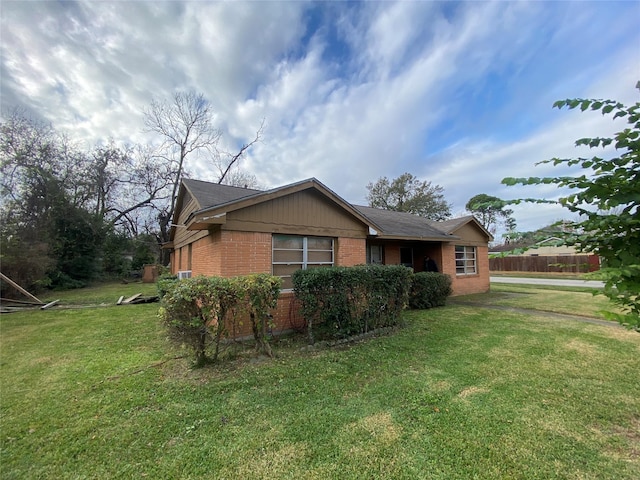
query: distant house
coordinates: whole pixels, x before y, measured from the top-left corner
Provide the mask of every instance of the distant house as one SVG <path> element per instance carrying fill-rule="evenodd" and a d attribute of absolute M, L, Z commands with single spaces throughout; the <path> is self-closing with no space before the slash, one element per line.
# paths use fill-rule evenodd
<path fill-rule="evenodd" d="M 346 266 L 368 263 L 405 265 L 422 272 L 425 255 L 434 259 L 441 272 L 451 276 L 454 295 L 489 291 L 488 242 L 493 238 L 472 215 L 438 223 L 415 215 L 354 205 L 347 202 L 316 179 L 312 178 L 266 191 L 235 187 L 189 179 L 183 181 L 179 191 L 169 243 L 164 248 L 171 248 L 171 271 L 181 277 L 200 275 L 231 276 L 265 272 L 282 277 L 283 287 L 275 322 L 284 325 L 291 315 L 293 297 L 291 275 L 298 269 L 337 265 Z"/>
<path fill-rule="evenodd" d="M 557 237 L 550 237 L 538 242 L 528 249 L 522 252 L 522 255 L 527 256 L 562 256 L 577 255 L 578 253 L 575 247 L 566 245 L 562 239 Z"/>

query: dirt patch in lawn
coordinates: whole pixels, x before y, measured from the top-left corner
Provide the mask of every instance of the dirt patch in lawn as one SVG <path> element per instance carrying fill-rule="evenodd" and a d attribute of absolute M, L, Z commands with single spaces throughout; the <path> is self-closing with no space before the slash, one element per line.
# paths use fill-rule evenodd
<path fill-rule="evenodd" d="M 470 396 L 478 394 L 486 393 L 490 392 L 488 391 L 490 390 L 484 387 L 475 386 L 471 386 L 462 390 L 458 395 L 459 398 L 465 399 Z"/>

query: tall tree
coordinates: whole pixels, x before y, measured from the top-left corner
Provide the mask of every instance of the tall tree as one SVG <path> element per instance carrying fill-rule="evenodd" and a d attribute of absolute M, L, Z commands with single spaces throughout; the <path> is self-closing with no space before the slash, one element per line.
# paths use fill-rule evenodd
<path fill-rule="evenodd" d="M 88 280 L 97 273 L 96 260 L 104 233 L 101 221 L 85 209 L 92 194 L 84 176 L 88 160 L 86 155 L 71 144 L 67 138 L 56 133 L 51 126 L 31 121 L 19 112 L 14 111 L 0 127 L 0 172 L 2 176 L 0 187 L 0 218 L 3 249 L 2 256 L 3 271 L 20 279 L 27 286 L 59 285 Z M 34 262 L 46 265 L 46 269 L 34 268 Z M 34 275 L 25 277 L 24 272 Z"/>
<path fill-rule="evenodd" d="M 105 261 L 105 240 L 116 234 L 126 237 L 129 245 L 149 245 L 134 241 L 140 232 L 155 203 L 162 200 L 169 177 L 162 164 L 149 157 L 138 155 L 136 150 L 123 150 L 111 144 L 97 148 L 91 153 L 84 151 L 49 125 L 29 119 L 22 111 L 14 111 L 6 113 L 0 125 L 0 232 L 2 271 L 26 287 L 77 285 L 103 273 L 115 273 Z M 112 248 L 110 254 L 116 258 L 137 249 L 126 245 L 126 250 L 116 251 Z M 140 253 L 147 261 L 155 250 L 147 247 L 147 253 Z"/>
<path fill-rule="evenodd" d="M 149 108 L 144 111 L 146 131 L 157 133 L 163 140 L 159 154 L 170 167 L 172 178 L 168 205 L 158 215 L 160 230 L 160 242 L 169 241 L 169 225 L 175 209 L 178 190 L 182 180 L 185 176 L 186 161 L 188 157 L 203 155 L 209 158 L 220 171 L 218 183 L 222 183 L 233 166 L 237 164 L 251 146 L 259 140 L 262 132 L 262 125 L 258 131 L 254 140 L 241 146 L 238 152 L 234 154 L 219 151 L 218 146 L 222 132 L 214 126 L 214 113 L 211 105 L 203 94 L 192 91 L 176 92 L 170 102 L 153 100 Z"/>
<path fill-rule="evenodd" d="M 427 181 L 421 181 L 410 173 L 404 173 L 400 177 L 390 180 L 386 177 L 381 177 L 374 183 L 370 183 L 366 186 L 369 191 L 366 199 L 371 207 L 415 214 L 436 221 L 444 220 L 451 216 L 451 205 L 445 199 L 443 194 L 444 190 L 440 185 L 433 185 Z"/>
<path fill-rule="evenodd" d="M 177 192 L 185 172 L 185 161 L 189 155 L 207 152 L 211 154 L 215 151 L 221 135 L 221 131 L 213 126 L 213 112 L 210 104 L 203 95 L 192 91 L 175 93 L 171 102 L 152 100 L 150 107 L 144 111 L 145 117 L 145 124 L 147 131 L 159 134 L 163 141 L 160 151 L 171 167 L 173 177 L 169 205 L 160 217 L 160 227 L 164 241 L 168 240 L 167 233 L 167 227 L 174 212 Z"/>
<path fill-rule="evenodd" d="M 505 208 L 508 203 L 496 197 L 485 194 L 478 194 L 471 198 L 465 206 L 466 210 L 472 213 L 482 223 L 485 228 L 494 235 L 499 224 L 502 223 L 510 230 L 515 230 L 515 220 L 512 216 L 513 210 Z"/>
<path fill-rule="evenodd" d="M 506 185 L 531 185 L 550 184 L 573 191 L 569 195 L 559 198 L 557 202 L 539 199 L 518 200 L 540 203 L 558 203 L 572 212 L 579 214 L 579 221 L 573 222 L 573 227 L 577 233 L 564 235 L 567 244 L 576 246 L 579 251 L 596 253 L 602 258 L 603 271 L 607 276 L 604 293 L 623 308 L 623 315 L 611 315 L 640 330 L 640 101 L 628 107 L 617 101 L 576 98 L 557 101 L 553 107 L 596 111 L 626 120 L 628 126 L 611 137 L 582 138 L 576 141 L 576 146 L 585 146 L 591 148 L 614 146 L 617 152 L 604 158 L 596 156 L 589 158 L 555 158 L 539 162 L 581 168 L 582 174 L 574 176 L 514 178 L 510 177 L 501 180 Z M 640 90 L 640 81 L 635 87 Z"/>

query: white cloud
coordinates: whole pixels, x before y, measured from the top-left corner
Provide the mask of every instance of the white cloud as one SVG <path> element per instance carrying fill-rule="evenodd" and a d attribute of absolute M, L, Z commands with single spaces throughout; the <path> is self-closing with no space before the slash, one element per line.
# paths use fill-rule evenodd
<path fill-rule="evenodd" d="M 462 141 L 439 153 L 435 163 L 442 166 L 434 173 L 425 169 L 422 175 L 443 186 L 449 198 L 453 199 L 458 211 L 473 196 L 480 193 L 486 193 L 503 199 L 532 198 L 555 200 L 568 194 L 569 190 L 559 190 L 555 185 L 523 186 L 508 187 L 500 183 L 504 177 L 552 177 L 590 173 L 577 167 L 569 168 L 538 163 L 553 158 L 569 158 L 614 155 L 614 148 L 592 150 L 586 147 L 575 148 L 575 140 L 586 137 L 610 136 L 625 127 L 624 120 L 612 121 L 611 115 L 605 117 L 599 112 L 582 112 L 578 109 L 572 110 L 549 109 L 552 116 L 545 124 L 522 139 L 505 142 L 499 142 L 488 139 L 480 141 Z M 600 98 L 612 95 L 629 104 L 633 102 L 633 85 L 636 73 L 628 61 L 629 57 L 623 55 L 610 64 L 610 75 L 600 77 L 600 83 L 591 85 L 583 98 Z M 523 204 L 513 207 L 520 229 L 532 230 L 564 218 L 572 218 L 570 212 L 558 206 Z"/>
<path fill-rule="evenodd" d="M 575 138 L 611 131 L 611 122 L 596 115 L 550 110 L 555 99 L 578 96 L 616 98 L 629 102 L 638 101 L 632 87 L 640 76 L 637 44 L 640 40 L 635 24 L 640 5 L 627 3 L 423 2 L 308 3 L 300 2 L 5 2 L 2 9 L 2 107 L 21 104 L 78 139 L 91 143 L 112 137 L 121 142 L 145 142 L 142 111 L 154 97 L 168 99 L 176 89 L 196 89 L 211 101 L 224 134 L 222 148 L 233 151 L 252 138 L 264 117 L 266 124 L 263 142 L 254 147 L 243 164 L 266 186 L 275 186 L 313 176 L 350 201 L 364 203 L 366 184 L 382 176 L 394 177 L 406 171 L 445 187 L 445 194 L 458 212 L 476 192 L 511 198 L 520 194 L 499 184 L 502 177 L 554 174 L 532 164 L 555 155 L 575 155 Z M 520 207 L 530 225 L 557 215 L 542 208 Z M 189 168 L 204 178 L 214 173 L 205 161 Z M 537 190 L 531 196 L 552 196 L 558 192 Z"/>

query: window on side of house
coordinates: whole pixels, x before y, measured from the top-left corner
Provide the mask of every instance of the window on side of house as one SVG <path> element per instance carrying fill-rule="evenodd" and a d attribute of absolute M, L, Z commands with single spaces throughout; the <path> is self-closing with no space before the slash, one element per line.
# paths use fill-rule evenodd
<path fill-rule="evenodd" d="M 466 246 L 455 246 L 456 275 L 469 275 L 477 273 L 476 252 L 476 247 Z"/>
<path fill-rule="evenodd" d="M 329 266 L 333 266 L 334 262 L 334 239 L 326 237 L 313 237 L 289 235 L 273 235 L 272 240 L 272 265 L 273 275 L 280 276 L 283 280 L 282 289 L 293 289 L 291 277 L 296 270 Z"/>

